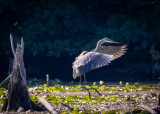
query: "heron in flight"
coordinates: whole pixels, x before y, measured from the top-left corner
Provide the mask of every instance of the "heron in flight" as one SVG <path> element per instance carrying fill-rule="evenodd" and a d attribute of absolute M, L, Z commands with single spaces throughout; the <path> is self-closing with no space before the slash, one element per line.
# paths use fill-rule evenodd
<path fill-rule="evenodd" d="M 73 78 L 76 79 L 78 77 L 80 77 L 80 84 L 81 82 L 81 76 L 84 75 L 84 79 L 86 83 L 85 73 L 86 73 L 92 70 L 108 65 L 112 61 L 120 57 L 126 53 L 127 47 L 126 45 L 118 46 L 102 46 L 103 43 L 115 43 L 119 44 L 119 42 L 114 41 L 106 37 L 102 39 L 97 42 L 97 44 L 96 48 L 91 51 L 87 52 L 89 51 L 84 51 L 77 57 L 76 58 L 74 62 L 73 63 L 73 67 L 72 65 L 73 71 Z"/>

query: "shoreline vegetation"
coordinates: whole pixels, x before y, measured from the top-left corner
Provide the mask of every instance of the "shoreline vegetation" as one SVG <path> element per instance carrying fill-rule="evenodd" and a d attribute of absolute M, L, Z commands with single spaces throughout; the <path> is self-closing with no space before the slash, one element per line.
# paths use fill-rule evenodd
<path fill-rule="evenodd" d="M 158 105 L 158 97 L 160 89 L 160 85 L 157 81 L 157 83 L 153 82 L 129 82 L 125 83 L 121 81 L 119 83 L 113 82 L 106 82 L 102 83 L 102 81 L 98 82 L 89 82 L 89 84 L 92 84 L 94 88 L 95 88 L 103 95 L 98 97 L 98 93 L 97 95 L 94 90 L 92 90 L 90 86 L 85 85 L 85 87 L 91 91 L 91 99 L 89 99 L 88 92 L 82 88 L 83 87 L 76 82 L 61 82 L 61 81 L 57 79 L 53 80 L 48 80 L 48 88 L 46 82 L 46 81 L 39 80 L 35 78 L 28 81 L 27 80 L 28 89 L 30 96 L 31 100 L 35 102 L 36 103 L 41 103 L 38 101 L 38 97 L 41 97 L 51 104 L 56 112 L 58 112 L 61 114 L 78 113 L 82 114 L 89 113 L 115 114 L 117 113 L 119 114 L 124 113 L 129 114 L 135 112 L 144 114 L 144 112 L 149 113 L 148 111 L 141 107 L 139 106 L 143 105 L 149 107 L 153 109 Z M 0 89 L 0 108 L 1 108 L 4 101 L 7 97 L 7 88 L 3 88 L 7 85 L 5 83 Z M 28 113 L 44 113 L 49 111 L 46 111 L 48 110 L 39 112 L 28 110 Z M 17 112 L 12 111 L 15 113 L 27 113 L 27 111 L 23 111 L 22 109 L 22 112 L 18 110 Z M 65 104 L 71 107 L 73 107 L 73 110 L 69 109 L 65 106 L 62 104 Z M 2 112 L 5 113 L 7 112 Z"/>

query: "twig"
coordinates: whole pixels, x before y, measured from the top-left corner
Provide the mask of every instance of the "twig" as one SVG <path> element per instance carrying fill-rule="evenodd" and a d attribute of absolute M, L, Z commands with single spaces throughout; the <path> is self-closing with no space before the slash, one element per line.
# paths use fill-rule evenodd
<path fill-rule="evenodd" d="M 93 89 L 100 95 L 98 96 L 102 96 L 101 92 L 100 94 L 99 91 L 91 86 L 92 85 L 86 84 L 88 85 Z"/>
<path fill-rule="evenodd" d="M 147 110 L 152 114 L 158 114 L 158 113 L 154 111 L 154 110 L 147 106 L 143 105 L 138 105 L 138 106 Z"/>
<path fill-rule="evenodd" d="M 57 113 L 54 109 L 44 98 L 40 97 L 38 97 L 38 99 L 49 111 L 53 114 L 57 114 Z"/>
<path fill-rule="evenodd" d="M 12 74 L 10 74 L 0 85 L 1 86 L 4 82 L 10 78 Z"/>
<path fill-rule="evenodd" d="M 67 104 L 60 102 L 61 104 L 71 110 L 74 110 L 73 107 Z"/>
<path fill-rule="evenodd" d="M 85 87 L 83 86 L 85 85 L 81 84 L 85 90 L 87 90 L 89 94 L 89 98 L 91 99 L 91 94 L 89 90 Z"/>

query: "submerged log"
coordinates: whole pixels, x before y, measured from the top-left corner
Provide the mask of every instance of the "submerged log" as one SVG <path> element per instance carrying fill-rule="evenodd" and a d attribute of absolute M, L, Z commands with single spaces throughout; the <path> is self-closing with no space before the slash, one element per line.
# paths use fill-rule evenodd
<path fill-rule="evenodd" d="M 8 98 L 4 103 L 2 109 L 4 111 L 18 110 L 21 106 L 24 110 L 34 109 L 39 110 L 43 110 L 42 108 L 37 106 L 31 101 L 27 87 L 26 82 L 26 69 L 25 69 L 23 60 L 24 48 L 23 38 L 21 38 L 21 43 L 17 45 L 16 51 L 15 51 L 13 42 L 13 38 L 11 34 L 10 35 L 11 46 L 14 57 L 13 67 L 12 72 L 9 77 L 10 77 L 8 87 Z"/>

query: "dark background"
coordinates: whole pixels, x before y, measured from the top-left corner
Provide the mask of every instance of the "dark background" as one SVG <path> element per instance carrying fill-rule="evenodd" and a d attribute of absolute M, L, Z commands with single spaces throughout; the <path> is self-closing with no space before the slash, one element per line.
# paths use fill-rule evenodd
<path fill-rule="evenodd" d="M 9 61 L 13 56 L 10 45 L 9 34 L 12 33 L 14 37 L 15 44 L 20 41 L 20 37 L 24 37 L 25 48 L 24 53 L 24 60 L 28 78 L 46 79 L 46 74 L 49 74 L 51 79 L 57 78 L 63 81 L 72 81 L 72 63 L 79 54 L 84 50 L 91 51 L 96 45 L 97 41 L 106 36 L 123 44 L 128 44 L 128 51 L 125 55 L 109 64 L 108 66 L 92 71 L 86 74 L 87 78 L 87 81 L 97 81 L 101 80 L 108 81 L 157 81 L 160 76 L 160 4 L 160 0 L 31 0 L 33 1 L 25 0 L 1 0 L 0 3 L 0 79 L 1 81 L 8 76 L 9 65 Z M 77 82 L 80 79 L 76 79 Z"/>

